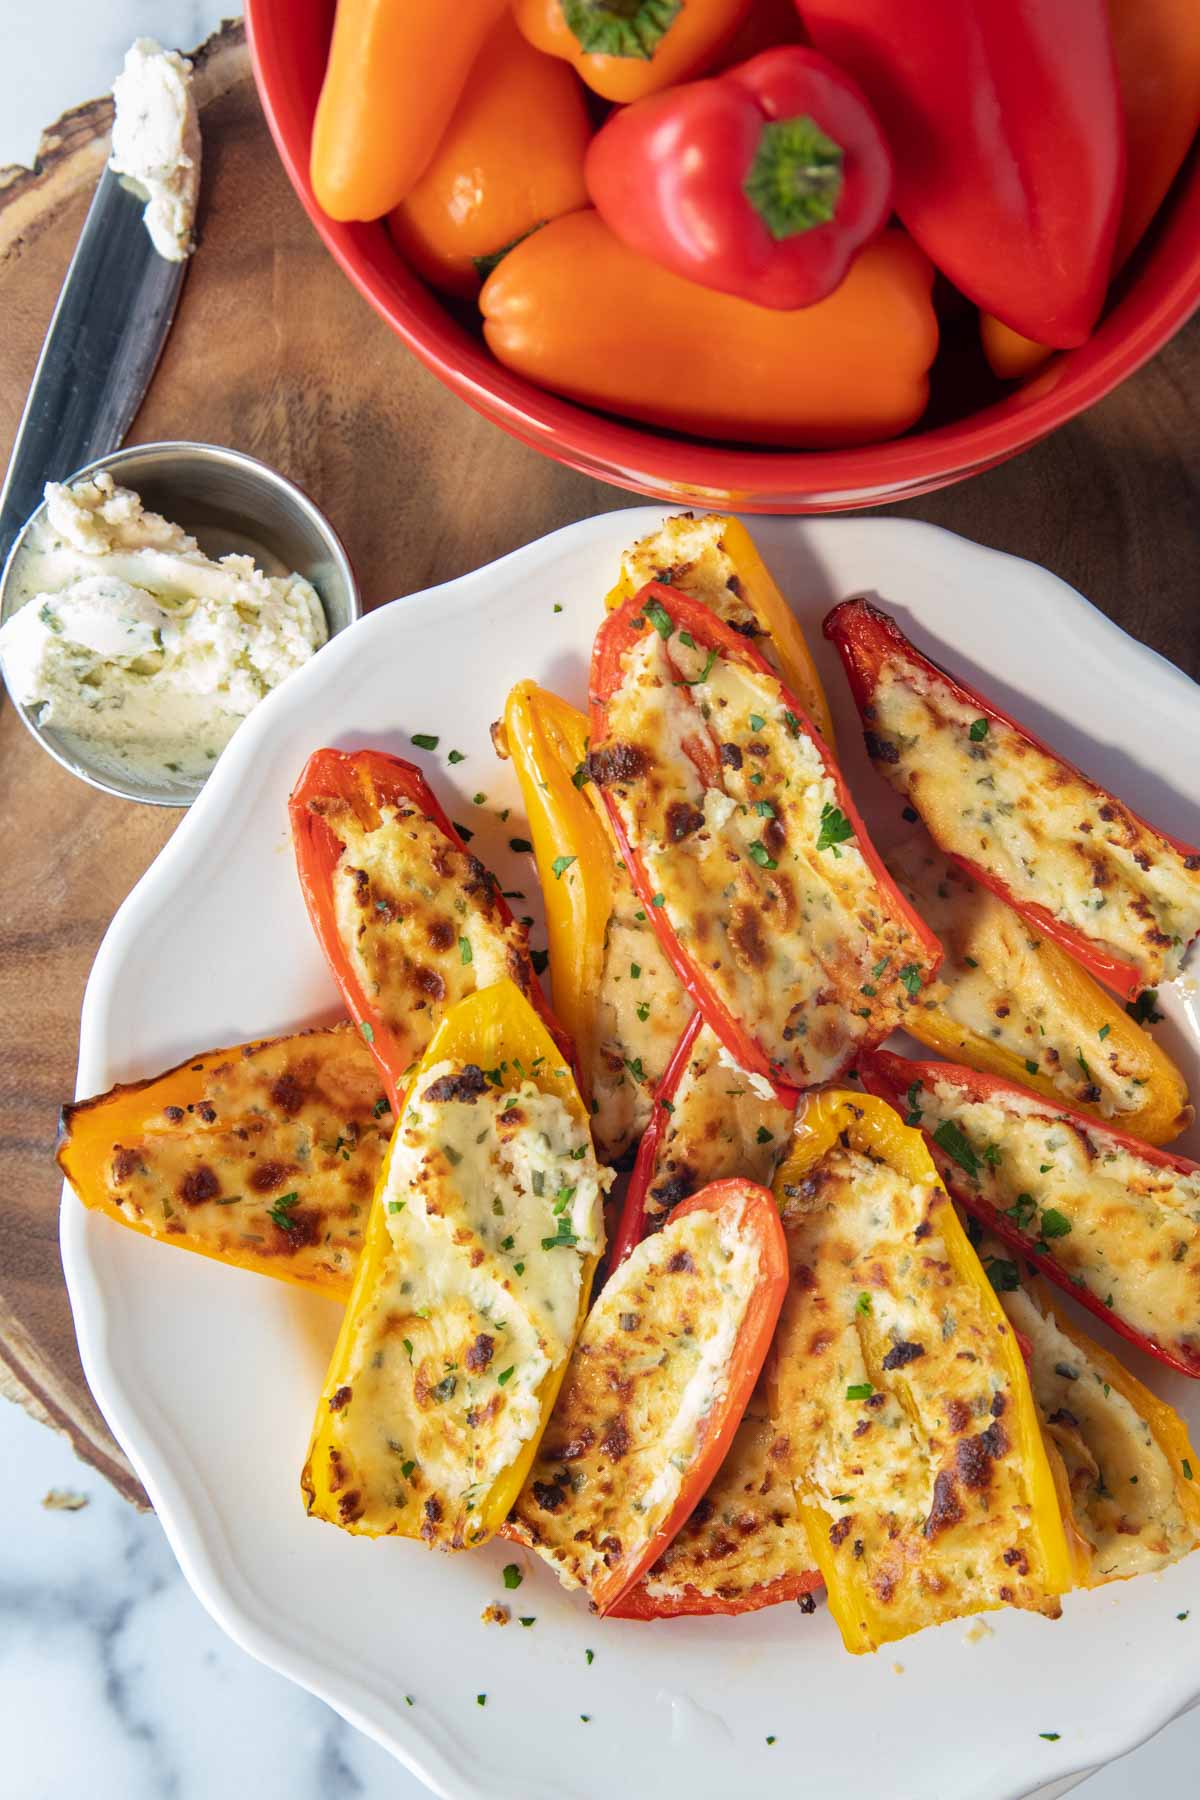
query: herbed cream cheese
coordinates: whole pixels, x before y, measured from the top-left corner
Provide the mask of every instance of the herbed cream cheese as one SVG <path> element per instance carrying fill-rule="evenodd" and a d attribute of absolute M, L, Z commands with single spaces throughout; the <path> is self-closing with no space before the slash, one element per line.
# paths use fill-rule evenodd
<path fill-rule="evenodd" d="M 11 574 L 21 606 L 0 630 L 0 663 L 13 698 L 63 737 L 76 740 L 116 775 L 192 781 L 205 776 L 243 718 L 272 689 L 309 659 L 328 637 L 324 613 L 315 588 L 299 574 L 268 575 L 245 553 L 210 559 L 181 527 L 144 508 L 138 496 L 103 472 L 72 487 L 46 484 L 46 516 L 34 527 Z"/>
<path fill-rule="evenodd" d="M 184 261 L 194 248 L 192 233 L 200 178 L 201 140 L 198 115 L 190 84 L 192 64 L 175 52 L 166 51 L 152 38 L 138 38 L 126 54 L 123 69 L 112 87 L 115 104 L 110 167 L 135 184 L 146 196 L 144 223 L 157 253 L 170 261 Z"/>

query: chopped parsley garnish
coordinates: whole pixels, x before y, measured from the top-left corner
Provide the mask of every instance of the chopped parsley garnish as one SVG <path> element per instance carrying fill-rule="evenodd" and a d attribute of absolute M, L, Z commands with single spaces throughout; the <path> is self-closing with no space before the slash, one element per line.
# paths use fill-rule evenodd
<path fill-rule="evenodd" d="M 629 971 L 631 979 L 635 980 L 640 979 L 641 973 L 641 965 L 635 962 L 631 962 Z"/>
<path fill-rule="evenodd" d="M 651 598 L 642 609 L 643 614 L 664 641 L 670 640 L 675 628 L 674 622 L 661 603 L 657 599 Z"/>
<path fill-rule="evenodd" d="M 378 1118 L 388 1111 L 390 1103 L 386 1096 L 380 1096 L 376 1101 L 372 1109 L 372 1113 L 375 1118 Z"/>
<path fill-rule="evenodd" d="M 680 631 L 680 642 L 686 647 L 690 649 L 696 648 L 695 641 L 691 634 L 687 630 Z"/>
<path fill-rule="evenodd" d="M 531 961 L 534 971 L 539 975 L 544 973 L 549 963 L 549 954 L 547 950 L 533 948 L 530 952 Z"/>
<path fill-rule="evenodd" d="M 542 1237 L 541 1242 L 541 1248 L 546 1251 L 559 1247 L 573 1247 L 577 1245 L 579 1240 L 571 1228 L 571 1222 L 565 1214 L 558 1218 L 557 1225 L 557 1235 L 550 1237 Z"/>
<path fill-rule="evenodd" d="M 576 855 L 561 855 L 555 858 L 551 866 L 555 879 L 560 879 L 565 872 L 577 859 Z"/>
<path fill-rule="evenodd" d="M 1061 1734 L 1057 1732 L 1042 1732 L 1038 1734 L 1040 1738 L 1049 1741 L 1059 1741 Z"/>
<path fill-rule="evenodd" d="M 775 1735 L 768 1734 L 765 1739 L 765 1741 L 768 1746 L 772 1746 L 776 1743 L 776 1739 Z"/>
<path fill-rule="evenodd" d="M 459 936 L 459 943 L 461 965 L 470 965 L 473 961 L 473 955 L 471 943 L 467 937 Z"/>
<path fill-rule="evenodd" d="M 974 720 L 969 729 L 969 739 L 974 742 L 981 742 L 988 736 L 989 728 L 988 718 L 980 716 Z"/>
<path fill-rule="evenodd" d="M 1083 1055 L 1081 1047 L 1077 1045 L 1076 1052 L 1076 1061 L 1084 1076 L 1085 1080 L 1091 1083 L 1092 1079 L 1090 1069 Z"/>
<path fill-rule="evenodd" d="M 636 1081 L 641 1082 L 645 1080 L 645 1073 L 642 1058 L 624 1059 L 624 1065 L 628 1072 Z"/>
<path fill-rule="evenodd" d="M 521 1586 L 523 1577 L 520 1567 L 513 1562 L 504 1567 L 502 1573 L 505 1589 L 514 1590 Z"/>
<path fill-rule="evenodd" d="M 857 1400 L 865 1400 L 871 1397 L 875 1391 L 872 1383 L 868 1382 L 849 1384 L 846 1389 L 846 1399 L 850 1401 Z"/>
<path fill-rule="evenodd" d="M 590 1647 L 585 1650 L 585 1658 L 588 1666 L 591 1666 L 594 1661 L 594 1652 Z"/>
<path fill-rule="evenodd" d="M 466 759 L 465 754 L 453 748 L 448 754 L 447 760 L 451 765 L 455 765 Z"/>
<path fill-rule="evenodd" d="M 437 735 L 425 733 L 411 734 L 411 742 L 420 749 L 431 752 L 437 750 L 439 739 Z"/>
<path fill-rule="evenodd" d="M 476 1702 L 478 1706 L 482 1707 L 486 1706 L 487 1697 L 486 1693 L 479 1693 L 476 1697 Z"/>
<path fill-rule="evenodd" d="M 833 803 L 826 803 L 822 808 L 820 829 L 816 846 L 817 852 L 831 848 L 840 856 L 837 846 L 853 837 L 854 833 L 852 825 L 846 816 Z"/>
<path fill-rule="evenodd" d="M 760 1145 L 764 1145 L 773 1141 L 774 1133 L 761 1124 L 757 1131 L 756 1138 L 756 1142 Z"/>
<path fill-rule="evenodd" d="M 1030 1194 L 1023 1192 L 1018 1195 L 1012 1207 L 1005 1210 L 1005 1216 L 1011 1219 L 1021 1231 L 1028 1231 L 1032 1224 L 1036 1213 L 1035 1202 Z"/>
<path fill-rule="evenodd" d="M 658 892 L 652 897 L 651 906 L 657 908 L 662 907 L 665 903 L 665 896 L 662 892 Z"/>
<path fill-rule="evenodd" d="M 784 715 L 785 722 L 790 734 L 794 738 L 798 738 L 801 734 L 801 729 L 799 721 L 796 715 L 789 710 L 785 710 Z"/>
<path fill-rule="evenodd" d="M 1193 1473 L 1191 1465 L 1188 1459 L 1185 1458 L 1181 1460 L 1181 1467 L 1185 1477 L 1190 1481 L 1193 1479 Z"/>
<path fill-rule="evenodd" d="M 769 871 L 777 869 L 778 865 L 776 859 L 772 858 L 769 852 L 760 839 L 752 842 L 748 847 L 748 853 L 753 861 L 759 866 Z"/>
<path fill-rule="evenodd" d="M 1008 1259 L 996 1258 L 987 1258 L 984 1262 L 983 1266 L 994 1290 L 998 1292 L 1016 1291 L 1020 1284 L 1019 1270 L 1016 1263 Z"/>
<path fill-rule="evenodd" d="M 299 1228 L 299 1222 L 291 1218 L 291 1211 L 299 1202 L 299 1191 L 293 1191 L 278 1198 L 268 1212 L 268 1216 L 282 1230 L 289 1232 Z"/>
<path fill-rule="evenodd" d="M 1160 1022 L 1163 1016 L 1157 1009 L 1158 989 L 1147 989 L 1142 991 L 1133 1002 L 1126 1004 L 1125 1011 L 1137 1024 L 1144 1025 Z"/>
<path fill-rule="evenodd" d="M 439 1402 L 446 1401 L 453 1397 L 457 1386 L 457 1377 L 453 1374 L 446 1374 L 430 1391 L 432 1398 Z"/>
<path fill-rule="evenodd" d="M 413 1345 L 411 1339 L 403 1338 L 402 1343 L 411 1364 L 413 1353 Z"/>
<path fill-rule="evenodd" d="M 898 978 L 909 994 L 915 998 L 921 990 L 921 971 L 919 965 L 912 962 L 903 966 L 898 972 Z"/>
<path fill-rule="evenodd" d="M 572 775 L 572 784 L 577 790 L 581 790 L 587 784 L 590 778 L 586 757 L 576 767 Z"/>
<path fill-rule="evenodd" d="M 757 732 L 764 728 L 766 723 L 765 719 L 760 715 L 752 713 L 749 717 L 749 723 L 752 731 Z"/>
<path fill-rule="evenodd" d="M 360 1022 L 360 1031 L 365 1041 L 369 1044 L 374 1043 L 374 1031 L 373 1026 L 366 1020 Z"/>
<path fill-rule="evenodd" d="M 498 1385 L 502 1387 L 506 1386 L 514 1372 L 514 1366 L 510 1366 L 498 1374 L 497 1379 Z"/>
<path fill-rule="evenodd" d="M 401 1201 L 389 1200 L 387 1204 L 387 1209 L 389 1214 L 400 1214 L 404 1209 L 407 1202 Z"/>
<path fill-rule="evenodd" d="M 886 971 L 890 962 L 890 957 L 885 956 L 873 967 L 871 972 L 873 979 L 879 979 Z"/>
<path fill-rule="evenodd" d="M 707 680 L 718 657 L 718 651 L 710 648 L 703 670 L 699 676 L 685 680 L 685 685 L 700 685 Z"/>
<path fill-rule="evenodd" d="M 979 1174 L 979 1160 L 969 1141 L 958 1125 L 949 1119 L 940 1123 L 932 1135 L 935 1143 L 973 1179 L 977 1179 Z"/>
<path fill-rule="evenodd" d="M 848 1504 L 852 1502 L 854 1496 L 849 1493 L 845 1493 L 835 1495 L 831 1497 L 833 1502 L 839 1504 Z"/>
<path fill-rule="evenodd" d="M 868 1315 L 872 1313 L 872 1298 L 869 1292 L 864 1291 L 859 1294 L 856 1304 L 856 1311 L 861 1314 Z"/>
<path fill-rule="evenodd" d="M 636 1007 L 636 1011 L 639 1021 L 646 1022 L 649 1016 L 650 1010 L 650 1002 L 639 1002 Z"/>
<path fill-rule="evenodd" d="M 1071 1232 L 1072 1226 L 1070 1219 L 1060 1211 L 1054 1208 L 1047 1208 L 1041 1215 L 1040 1227 L 1042 1238 L 1049 1239 L 1065 1236 Z"/>
<path fill-rule="evenodd" d="M 1031 1075 L 1037 1074 L 1039 1066 L 1035 1060 L 1029 1059 L 1025 1059 L 1025 1071 Z"/>
<path fill-rule="evenodd" d="M 528 1628 L 532 1627 L 536 1620 L 536 1616 L 523 1616 L 518 1618 L 520 1625 L 524 1628 Z"/>
<path fill-rule="evenodd" d="M 530 841 L 524 838 L 516 837 L 512 837 L 509 841 L 509 848 L 515 853 L 531 853 L 533 847 Z"/>
<path fill-rule="evenodd" d="M 1106 1022 L 1098 1031 L 1097 1036 L 1101 1041 L 1105 1039 L 1111 1030 L 1111 1025 Z"/>
<path fill-rule="evenodd" d="M 473 797 L 473 804 L 477 806 L 485 805 L 487 797 L 485 793 L 481 792 L 477 792 Z"/>

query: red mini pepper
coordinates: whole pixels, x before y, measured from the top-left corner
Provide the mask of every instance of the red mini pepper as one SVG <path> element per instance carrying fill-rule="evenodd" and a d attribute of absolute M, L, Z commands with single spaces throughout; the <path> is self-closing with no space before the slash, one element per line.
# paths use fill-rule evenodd
<path fill-rule="evenodd" d="M 1194 1329 L 1181 1331 L 1174 1340 L 1148 1334 L 1126 1320 L 1114 1296 L 1095 1284 L 1102 1268 L 1105 1229 L 1076 1234 L 1069 1219 L 1059 1211 L 1039 1213 L 1036 1194 L 1016 1190 L 1016 1176 L 1005 1176 L 1006 1151 L 1003 1135 L 995 1144 L 973 1145 L 959 1128 L 944 1122 L 931 1132 L 923 1123 L 922 1093 L 944 1083 L 962 1095 L 964 1103 L 979 1102 L 996 1106 L 1004 1113 L 1066 1129 L 1081 1146 L 1086 1159 L 1103 1173 L 1106 1157 L 1118 1151 L 1135 1159 L 1146 1171 L 1145 1185 L 1133 1187 L 1133 1206 L 1140 1204 L 1164 1172 L 1200 1178 L 1200 1164 L 1148 1145 L 1081 1112 L 1048 1103 L 1045 1097 L 996 1077 L 948 1063 L 913 1061 L 879 1049 L 859 1059 L 859 1074 L 869 1091 L 889 1101 L 910 1123 L 921 1124 L 941 1177 L 954 1198 L 1000 1240 L 1128 1341 L 1162 1363 L 1194 1378 L 1200 1378 L 1200 1292 L 1196 1299 Z M 1162 1244 L 1150 1244 L 1141 1258 L 1110 1207 L 1105 1227 L 1132 1277 L 1164 1265 Z M 1181 1270 L 1180 1279 L 1195 1288 L 1198 1281 L 1187 1237 L 1178 1237 L 1185 1254 L 1171 1257 Z M 1009 1184 L 997 1197 L 1012 1201 L 1004 1207 L 980 1191 L 984 1184 L 999 1187 Z M 1064 1265 L 1065 1246 L 1078 1247 L 1074 1270 Z M 1195 1223 L 1180 1216 L 1178 1230 L 1197 1236 Z M 1014 1286 L 1018 1276 L 1002 1270 Z"/>
<path fill-rule="evenodd" d="M 1064 349 L 1084 342 L 1098 316 L 1107 286 L 1124 189 L 1124 129 L 1105 0 L 806 0 L 797 2 L 812 43 L 857 78 L 881 120 L 896 157 L 895 208 L 909 231 L 938 267 L 975 303 L 1027 337 Z"/>
<path fill-rule="evenodd" d="M 786 310 L 813 304 L 837 288 L 856 252 L 882 229 L 891 211 L 892 160 L 881 128 L 858 84 L 825 57 L 800 46 L 782 46 L 710 79 L 668 89 L 613 113 L 587 150 L 585 177 L 591 198 L 612 231 L 633 249 L 684 277 L 762 306 Z"/>
<path fill-rule="evenodd" d="M 382 997 L 369 995 L 355 970 L 336 917 L 333 876 L 346 847 L 337 833 L 337 816 L 347 808 L 368 828 L 379 826 L 381 806 L 416 809 L 465 857 L 476 882 L 478 908 L 502 931 L 513 928 L 513 918 L 496 881 L 473 856 L 440 805 L 418 767 L 386 753 L 367 749 L 351 752 L 325 748 L 311 754 L 289 799 L 289 816 L 299 878 L 311 923 L 349 1012 L 376 1057 L 396 1118 L 402 1110 L 405 1073 L 430 1037 L 438 1014 L 427 1007 L 427 1031 L 417 1034 L 415 1026 L 402 1038 L 385 1022 Z M 570 1041 L 551 1013 L 526 953 L 510 971 L 567 1055 Z"/>
<path fill-rule="evenodd" d="M 943 955 L 940 943 L 900 893 L 872 843 L 835 760 L 796 696 L 782 683 L 756 649 L 704 605 L 672 587 L 653 581 L 607 616 L 594 642 L 590 679 L 591 773 L 601 794 L 631 878 L 670 962 L 710 1027 L 742 1070 L 768 1079 L 783 1104 L 794 1104 L 795 1092 L 850 1066 L 859 1047 L 887 1037 L 935 974 Z M 840 999 L 842 1036 L 831 1049 L 832 1017 L 820 1014 L 819 1043 L 806 1048 L 807 1021 L 785 1027 L 781 1042 L 766 1043 L 763 1021 L 741 1016 L 730 998 L 730 975 L 713 943 L 699 944 L 695 917 L 673 920 L 671 898 L 658 891 L 640 844 L 633 842 L 621 808 L 633 802 L 644 777 L 643 758 L 614 742 L 609 710 L 627 680 L 626 660 L 650 631 L 669 646 L 673 638 L 707 663 L 698 680 L 674 683 L 695 705 L 695 723 L 681 749 L 708 789 L 741 779 L 742 759 L 736 746 L 718 744 L 696 701 L 696 689 L 717 662 L 740 667 L 760 682 L 764 717 L 751 716 L 751 733 L 768 756 L 772 735 L 807 748 L 834 797 L 823 808 L 819 833 L 808 843 L 803 819 L 790 816 L 799 799 L 784 784 L 746 789 L 752 800 L 737 810 L 764 816 L 772 844 L 799 863 L 853 847 L 864 863 L 870 904 L 861 893 L 832 950 L 822 960 L 815 935 L 796 911 L 790 872 L 780 875 L 765 926 L 757 916 L 748 921 L 761 968 L 768 938 L 797 956 L 822 961 L 822 982 L 812 1005 L 829 1008 Z M 745 893 L 746 858 L 731 848 L 723 876 L 731 885 L 722 902 L 727 915 L 764 902 Z M 761 838 L 747 847 L 748 860 L 772 875 L 778 864 Z"/>
<path fill-rule="evenodd" d="M 1071 841 L 1090 892 L 1112 897 L 1123 878 L 1122 865 L 1108 858 L 1109 848 L 1132 853 L 1132 861 L 1143 869 L 1171 862 L 1179 886 L 1190 890 L 1193 914 L 1200 917 L 1200 849 L 1155 828 L 978 691 L 955 678 L 919 652 L 889 615 L 861 598 L 841 603 L 827 615 L 822 629 L 840 652 L 855 702 L 864 721 L 866 746 L 877 770 L 909 800 L 944 853 L 1127 1000 L 1177 973 L 1196 930 L 1189 919 L 1172 920 L 1169 932 L 1154 921 L 1144 895 L 1134 895 L 1126 904 L 1144 919 L 1138 950 L 1122 954 L 1104 936 L 1105 913 L 1097 908 L 1095 928 L 1087 932 L 1037 899 L 1054 900 L 1055 890 L 1026 865 L 1028 891 L 1019 891 L 987 864 L 977 823 L 951 828 L 953 769 L 947 760 L 910 778 L 904 765 L 908 753 L 886 729 L 878 703 L 884 671 L 945 713 L 948 739 L 970 737 L 969 753 L 984 774 L 992 743 L 1001 735 L 1010 747 L 1010 760 L 1024 769 L 1026 788 L 1064 795 L 1074 787 Z M 999 839 L 999 824 L 987 828 Z M 964 797 L 954 790 L 955 805 Z"/>

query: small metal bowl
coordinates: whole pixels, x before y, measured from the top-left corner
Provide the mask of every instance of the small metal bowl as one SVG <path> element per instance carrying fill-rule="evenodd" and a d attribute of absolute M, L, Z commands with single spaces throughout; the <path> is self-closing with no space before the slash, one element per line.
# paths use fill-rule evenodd
<path fill-rule="evenodd" d="M 67 486 L 105 471 L 138 494 L 145 506 L 192 534 L 209 557 L 218 557 L 233 552 L 251 554 L 268 574 L 299 573 L 311 582 L 322 601 L 330 639 L 361 617 L 361 601 L 354 574 L 340 538 L 314 504 L 291 482 L 267 465 L 231 448 L 180 441 L 126 447 L 93 462 L 66 478 Z M 148 804 L 186 808 L 195 799 L 204 782 L 164 777 L 161 782 L 145 783 L 115 775 L 110 768 L 87 760 L 87 747 L 74 737 L 67 741 L 13 701 L 31 735 L 65 768 L 99 790 Z M 12 573 L 33 526 L 45 515 L 44 504 L 30 517 L 15 540 L 0 577 L 0 624 L 17 608 Z"/>

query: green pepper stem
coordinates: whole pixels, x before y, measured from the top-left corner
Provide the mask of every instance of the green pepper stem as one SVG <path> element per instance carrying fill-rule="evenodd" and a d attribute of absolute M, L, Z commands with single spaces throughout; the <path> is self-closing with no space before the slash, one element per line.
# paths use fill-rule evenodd
<path fill-rule="evenodd" d="M 680 11 L 684 0 L 561 0 L 563 19 L 585 53 L 649 60 Z"/>
<path fill-rule="evenodd" d="M 828 137 L 810 116 L 805 115 L 791 119 L 768 121 L 763 126 L 755 156 L 742 189 L 775 240 L 783 240 L 835 219 L 844 184 L 844 154 L 841 146 Z"/>

